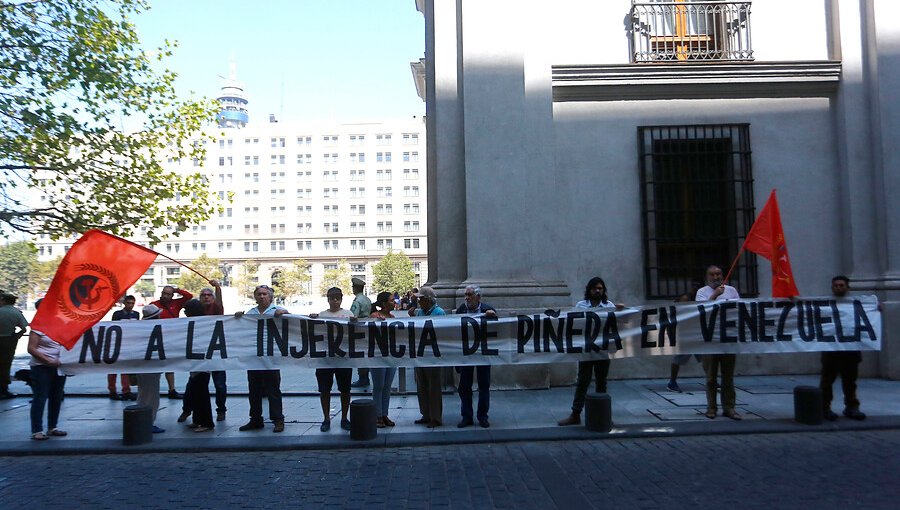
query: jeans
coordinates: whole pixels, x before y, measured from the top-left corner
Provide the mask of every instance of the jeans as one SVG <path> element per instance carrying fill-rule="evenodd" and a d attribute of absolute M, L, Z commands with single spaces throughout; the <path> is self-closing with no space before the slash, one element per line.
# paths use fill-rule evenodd
<path fill-rule="evenodd" d="M 593 374 L 595 379 L 596 393 L 607 393 L 607 381 L 610 365 L 610 360 L 598 360 L 596 361 L 583 361 L 578 363 L 578 370 L 575 395 L 573 401 L 572 408 L 573 414 L 580 414 L 584 407 L 586 394 Z"/>
<path fill-rule="evenodd" d="M 282 413 L 282 396 L 280 388 L 280 383 L 281 379 L 279 370 L 249 370 L 247 373 L 248 379 L 248 383 L 250 410 L 250 421 L 256 423 L 262 423 L 262 397 L 266 396 L 268 400 L 270 419 L 274 422 L 283 421 L 284 417 Z"/>
<path fill-rule="evenodd" d="M 211 375 L 215 388 L 215 393 L 216 409 L 217 413 L 225 413 L 226 411 L 227 386 L 226 381 L 226 371 L 212 371 Z"/>
<path fill-rule="evenodd" d="M 391 387 L 397 371 L 395 366 L 390 368 L 374 368 L 370 369 L 373 397 L 377 418 L 388 416 L 389 406 L 390 408 Z"/>
<path fill-rule="evenodd" d="M 49 398 L 48 413 L 48 431 L 57 427 L 63 397 L 66 377 L 57 374 L 57 368 L 41 365 L 32 365 L 31 370 L 31 380 L 33 395 L 30 414 L 32 434 L 42 431 L 42 425 L 44 408 Z"/>
<path fill-rule="evenodd" d="M 486 420 L 488 417 L 488 413 L 490 405 L 490 389 L 491 365 L 483 365 L 481 366 L 464 366 L 458 367 L 460 377 L 458 391 L 461 403 L 461 414 L 464 419 L 473 420 L 473 392 L 472 388 L 474 379 L 477 374 L 479 396 L 478 400 L 477 415 L 478 420 Z"/>

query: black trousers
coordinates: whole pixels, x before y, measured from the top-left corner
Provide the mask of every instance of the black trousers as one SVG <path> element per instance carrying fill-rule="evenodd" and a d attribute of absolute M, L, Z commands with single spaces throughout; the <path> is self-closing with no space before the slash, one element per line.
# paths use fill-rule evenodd
<path fill-rule="evenodd" d="M 250 422 L 262 422 L 262 400 L 263 396 L 267 397 L 269 408 L 269 416 L 271 420 L 276 422 L 284 420 L 282 409 L 282 396 L 280 388 L 280 370 L 251 370 L 247 372 L 248 378 L 249 401 L 250 405 Z"/>
<path fill-rule="evenodd" d="M 829 410 L 833 399 L 833 392 L 832 385 L 840 374 L 845 407 L 850 408 L 859 408 L 859 402 L 856 394 L 858 374 L 858 366 L 862 359 L 860 351 L 834 351 L 830 352 L 822 352 L 822 372 L 820 382 L 823 398 L 823 405 L 825 410 Z"/>

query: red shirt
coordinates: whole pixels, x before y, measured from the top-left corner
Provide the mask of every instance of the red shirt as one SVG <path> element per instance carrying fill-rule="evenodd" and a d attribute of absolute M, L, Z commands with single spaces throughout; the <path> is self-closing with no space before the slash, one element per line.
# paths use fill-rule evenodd
<path fill-rule="evenodd" d="M 172 298 L 166 306 L 158 300 L 150 303 L 162 309 L 158 319 L 178 318 L 182 309 L 187 301 L 193 298 L 193 295 L 188 291 L 180 289 L 176 292 L 182 296 L 176 299 Z"/>

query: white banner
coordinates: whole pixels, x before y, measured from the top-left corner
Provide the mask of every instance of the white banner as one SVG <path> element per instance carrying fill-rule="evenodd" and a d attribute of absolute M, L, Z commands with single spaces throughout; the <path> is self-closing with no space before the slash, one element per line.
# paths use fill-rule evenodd
<path fill-rule="evenodd" d="M 62 352 L 63 369 L 67 374 L 88 373 L 189 371 L 342 367 L 534 364 L 639 356 L 724 353 L 773 353 L 851 350 L 881 350 L 881 316 L 875 295 L 849 299 L 743 300 L 629 308 L 618 312 L 607 309 L 571 310 L 556 317 L 539 314 L 488 319 L 482 316 L 454 315 L 391 319 L 383 321 L 366 320 L 314 319 L 301 315 L 265 316 L 211 316 L 167 320 L 100 322 L 87 332 L 71 351 Z"/>

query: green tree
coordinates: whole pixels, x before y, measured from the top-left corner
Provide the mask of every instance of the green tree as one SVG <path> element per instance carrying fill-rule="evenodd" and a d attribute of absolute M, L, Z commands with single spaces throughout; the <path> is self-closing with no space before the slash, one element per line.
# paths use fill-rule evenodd
<path fill-rule="evenodd" d="M 240 270 L 238 275 L 234 280 L 234 285 L 238 290 L 239 295 L 252 298 L 254 289 L 258 284 L 259 263 L 254 260 L 248 260 L 239 266 Z"/>
<path fill-rule="evenodd" d="M 134 292 L 146 298 L 147 297 L 155 296 L 157 291 L 156 285 L 150 280 L 142 279 L 137 281 L 132 288 Z"/>
<path fill-rule="evenodd" d="M 324 271 L 323 277 L 320 286 L 320 293 L 323 297 L 327 294 L 327 290 L 332 287 L 337 287 L 341 289 L 344 294 L 348 294 L 351 290 L 350 273 L 348 264 L 346 260 L 342 259 L 338 262 L 337 269 L 328 269 Z"/>
<path fill-rule="evenodd" d="M 402 251 L 395 253 L 389 250 L 387 254 L 377 263 L 372 267 L 374 278 L 372 289 L 375 293 L 385 291 L 402 293 L 416 286 L 415 274 L 412 262 Z"/>
<path fill-rule="evenodd" d="M 18 241 L 0 247 L 0 289 L 13 293 L 23 298 L 31 294 L 34 286 L 34 280 L 38 265 L 37 251 L 32 243 L 25 241 Z"/>
<path fill-rule="evenodd" d="M 296 259 L 290 270 L 281 270 L 277 278 L 273 275 L 273 286 L 275 290 L 275 295 L 286 300 L 307 293 L 309 288 L 309 283 L 311 280 L 309 263 L 302 259 Z"/>
<path fill-rule="evenodd" d="M 222 274 L 220 260 L 216 258 L 211 258 L 204 253 L 193 260 L 188 265 L 201 274 L 211 279 L 222 280 Z M 189 270 L 182 268 L 181 273 L 175 284 L 180 288 L 195 294 L 199 293 L 202 288 L 209 286 L 208 280 Z"/>
<path fill-rule="evenodd" d="M 54 239 L 71 236 L 96 227 L 128 238 L 144 227 L 149 238 L 156 241 L 172 233 L 166 228 L 174 226 L 175 233 L 206 219 L 222 208 L 199 173 L 183 174 L 166 171 L 161 164 L 167 159 L 201 162 L 205 154 L 203 143 L 191 143 L 201 129 L 213 120 L 217 109 L 213 100 L 178 99 L 174 86 L 176 74 L 162 67 L 176 45 L 167 41 L 153 52 L 143 50 L 131 19 L 150 7 L 148 0 L 1 0 L 0 5 L 0 225 L 0 236 L 15 231 L 34 235 L 42 232 Z M 134 124 L 127 133 L 122 123 Z"/>

